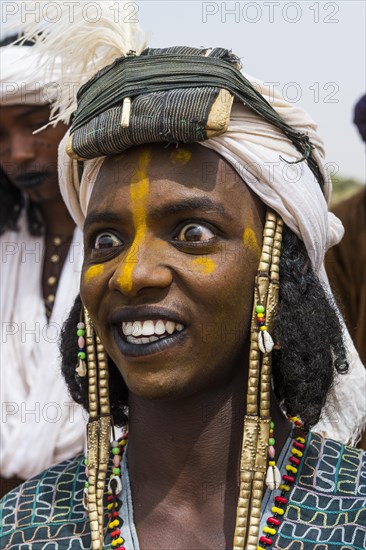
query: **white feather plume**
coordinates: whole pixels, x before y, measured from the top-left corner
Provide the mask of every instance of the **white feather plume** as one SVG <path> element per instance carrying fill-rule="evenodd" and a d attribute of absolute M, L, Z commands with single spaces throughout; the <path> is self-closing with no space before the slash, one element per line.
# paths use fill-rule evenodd
<path fill-rule="evenodd" d="M 71 115 L 76 107 L 76 94 L 81 85 L 88 81 L 95 73 L 132 50 L 138 55 L 146 46 L 146 36 L 135 19 L 138 14 L 132 15 L 131 7 L 138 9 L 138 5 L 130 2 L 101 0 L 91 3 L 85 0 L 74 2 L 59 1 L 50 3 L 45 0 L 39 1 L 27 1 L 27 11 L 40 9 L 41 17 L 27 17 L 26 22 L 21 24 L 20 29 L 24 36 L 24 40 L 35 40 L 34 50 L 41 55 L 41 65 L 34 70 L 45 71 L 49 75 L 59 74 L 59 92 L 51 108 L 51 118 L 52 124 L 62 121 L 68 123 Z M 42 16 L 42 4 L 47 4 L 46 16 L 48 24 Z M 90 6 L 86 12 L 87 4 L 99 5 L 99 10 L 95 8 L 93 14 Z"/>

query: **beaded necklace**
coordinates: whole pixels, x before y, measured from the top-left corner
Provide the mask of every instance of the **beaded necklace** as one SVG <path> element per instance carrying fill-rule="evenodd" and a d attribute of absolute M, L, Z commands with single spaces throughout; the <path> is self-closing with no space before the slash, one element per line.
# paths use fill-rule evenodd
<path fill-rule="evenodd" d="M 281 524 L 281 519 L 284 515 L 288 500 L 287 494 L 291 491 L 292 487 L 295 482 L 298 471 L 303 455 L 305 447 L 305 436 L 303 425 L 301 421 L 298 417 L 288 417 L 293 424 L 293 429 L 292 436 L 293 442 L 289 459 L 289 463 L 285 467 L 286 473 L 282 475 L 282 483 L 272 488 L 281 490 L 281 494 L 274 497 L 274 504 L 271 509 L 272 515 L 267 518 L 267 524 L 263 529 L 263 535 L 260 536 L 257 550 L 269 549 L 273 546 L 273 541 L 272 537 L 276 535 Z M 275 467 L 275 460 L 269 461 L 269 467 Z"/>
<path fill-rule="evenodd" d="M 123 519 L 119 517 L 119 510 L 123 502 L 118 497 L 122 492 L 121 469 L 121 463 L 127 442 L 128 438 L 128 430 L 126 429 L 124 433 L 118 440 L 114 439 L 111 443 L 112 467 L 108 484 L 107 499 L 108 522 L 107 529 L 109 532 L 112 547 L 116 550 L 126 550 L 125 546 L 123 546 L 124 540 L 121 534 L 121 528 L 123 524 Z M 85 482 L 83 503 L 87 510 L 88 481 Z M 88 478 L 88 462 L 86 457 L 85 462 L 86 467 L 85 472 Z"/>
<path fill-rule="evenodd" d="M 57 288 L 59 282 L 60 276 L 65 259 L 67 256 L 71 241 L 70 237 L 53 235 L 55 236 L 46 236 L 45 247 L 45 259 L 42 278 L 43 279 L 42 284 L 44 291 L 44 300 L 47 319 L 50 319 L 55 300 Z"/>
<path fill-rule="evenodd" d="M 288 463 L 285 468 L 286 473 L 281 476 L 275 464 L 274 457 L 274 425 L 271 421 L 269 449 L 269 471 L 274 470 L 272 474 L 267 473 L 266 483 L 270 490 L 278 489 L 282 492 L 274 498 L 274 504 L 271 509 L 272 515 L 267 518 L 267 524 L 263 529 L 263 535 L 260 536 L 257 550 L 270 549 L 274 543 L 272 537 L 276 535 L 285 512 L 288 500 L 287 493 L 291 491 L 292 486 L 295 482 L 305 447 L 305 441 L 303 425 L 298 417 L 288 417 L 294 426 L 292 436 L 293 442 Z M 107 501 L 108 521 L 107 529 L 108 529 L 112 547 L 116 550 L 126 550 L 121 532 L 123 520 L 119 515 L 122 502 L 118 495 L 122 493 L 121 470 L 121 462 L 128 438 L 128 429 L 118 440 L 114 439 L 111 443 L 112 467 L 108 485 Z M 87 503 L 88 481 L 86 481 L 84 492 L 84 505 L 87 510 Z M 85 459 L 86 475 L 88 477 L 87 459 Z"/>

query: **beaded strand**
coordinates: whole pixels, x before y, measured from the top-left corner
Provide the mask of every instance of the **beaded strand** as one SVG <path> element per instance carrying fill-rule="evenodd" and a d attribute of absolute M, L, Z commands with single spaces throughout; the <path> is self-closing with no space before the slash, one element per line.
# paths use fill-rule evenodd
<path fill-rule="evenodd" d="M 289 417 L 289 420 L 294 423 L 293 445 L 291 449 L 291 455 L 289 461 L 285 468 L 286 474 L 282 475 L 283 482 L 279 487 L 282 493 L 274 498 L 274 505 L 271 509 L 272 515 L 267 520 L 267 524 L 263 529 L 263 534 L 259 539 L 259 544 L 257 550 L 269 549 L 273 544 L 273 540 L 271 537 L 276 535 L 281 523 L 281 519 L 284 515 L 288 501 L 287 493 L 291 491 L 292 486 L 295 482 L 299 466 L 301 462 L 305 448 L 305 440 L 303 428 L 303 424 L 298 417 Z M 269 465 L 272 465 L 270 460 Z"/>
<path fill-rule="evenodd" d="M 121 464 L 128 437 L 128 430 L 119 439 L 111 441 L 111 449 L 112 467 L 108 485 L 107 497 L 108 529 L 112 548 L 116 550 L 127 550 L 123 544 L 125 541 L 121 534 L 121 528 L 123 524 L 123 519 L 119 517 L 119 511 L 123 502 L 118 497 L 122 491 L 121 472 Z M 87 503 L 88 481 L 86 481 L 84 491 L 84 506 L 87 510 Z M 84 462 L 86 466 L 85 473 L 88 478 L 88 462 L 86 458 Z"/>
<path fill-rule="evenodd" d="M 78 365 L 76 369 L 77 374 L 81 377 L 85 377 L 87 372 L 86 361 L 86 348 L 85 333 L 86 335 L 85 328 L 85 323 L 81 321 L 77 324 L 78 350 Z"/>
<path fill-rule="evenodd" d="M 274 426 L 274 422 L 271 420 L 270 424 L 267 455 L 269 459 L 268 464 L 268 468 L 266 478 L 266 485 L 270 490 L 274 490 L 279 488 L 281 481 L 281 475 L 276 465 L 275 456 L 275 449 Z"/>

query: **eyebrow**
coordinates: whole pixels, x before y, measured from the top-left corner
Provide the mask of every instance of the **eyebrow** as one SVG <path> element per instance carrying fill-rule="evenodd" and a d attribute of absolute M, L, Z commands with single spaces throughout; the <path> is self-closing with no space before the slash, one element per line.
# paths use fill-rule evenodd
<path fill-rule="evenodd" d="M 217 203 L 209 198 L 205 197 L 200 198 L 198 197 L 191 197 L 178 202 L 176 201 L 154 208 L 149 212 L 148 217 L 154 220 L 158 219 L 162 216 L 166 216 L 184 212 L 201 211 L 209 213 L 218 213 L 221 215 L 231 219 L 232 218 L 221 203 Z"/>
<path fill-rule="evenodd" d="M 155 220 L 162 219 L 160 218 L 179 213 L 197 211 L 203 211 L 209 213 L 218 213 L 230 220 L 232 220 L 232 216 L 226 211 L 223 205 L 208 198 L 188 198 L 178 202 L 176 201 L 159 206 L 148 212 L 148 218 Z M 121 221 L 121 214 L 115 212 L 97 211 L 89 213 L 84 224 L 84 230 L 89 226 L 96 223 L 117 223 Z"/>
<path fill-rule="evenodd" d="M 102 223 L 117 223 L 121 221 L 121 215 L 117 213 L 111 212 L 105 212 L 101 211 L 101 212 L 96 211 L 88 214 L 84 222 L 83 231 L 89 226 L 93 224 Z"/>

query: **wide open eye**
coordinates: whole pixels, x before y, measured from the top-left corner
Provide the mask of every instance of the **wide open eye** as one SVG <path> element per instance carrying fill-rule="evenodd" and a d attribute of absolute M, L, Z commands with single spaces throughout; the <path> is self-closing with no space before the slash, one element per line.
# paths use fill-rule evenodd
<path fill-rule="evenodd" d="M 215 238 L 215 234 L 206 226 L 198 223 L 191 223 L 184 226 L 180 231 L 177 238 L 179 241 L 192 242 L 206 242 L 214 238 Z"/>
<path fill-rule="evenodd" d="M 120 246 L 123 244 L 121 240 L 115 235 L 112 233 L 108 232 L 104 232 L 97 235 L 97 236 L 95 240 L 94 247 L 96 249 L 107 249 L 115 247 Z"/>

